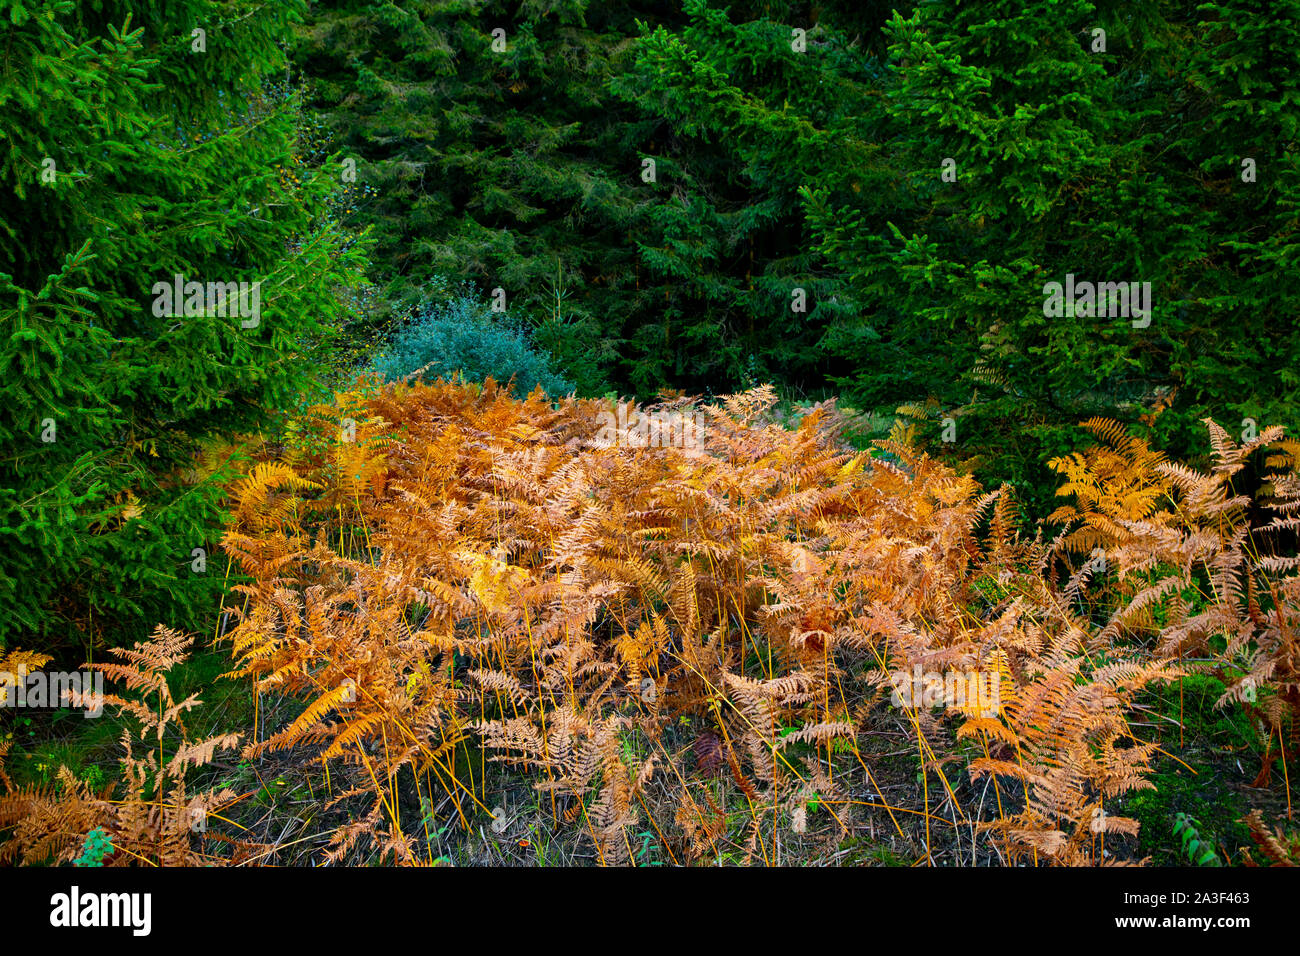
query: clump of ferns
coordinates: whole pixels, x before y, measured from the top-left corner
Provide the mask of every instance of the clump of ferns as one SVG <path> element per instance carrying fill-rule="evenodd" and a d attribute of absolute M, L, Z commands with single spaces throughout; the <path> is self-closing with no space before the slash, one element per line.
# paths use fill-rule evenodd
<path fill-rule="evenodd" d="M 218 751 L 235 748 L 240 738 L 234 733 L 196 739 L 190 735 L 183 716 L 202 703 L 195 694 L 178 701 L 172 695 L 168 674 L 187 658 L 194 638 L 159 625 L 149 639 L 129 648 L 109 649 L 119 661 L 88 665 L 90 669 L 120 683 L 130 696 L 69 691 L 69 703 L 75 707 L 111 706 L 122 725 L 121 779 L 96 790 L 61 766 L 57 785 L 14 786 L 2 767 L 8 744 L 0 745 L 0 780 L 6 791 L 0 798 L 0 831 L 11 831 L 0 847 L 0 862 L 32 864 L 130 865 L 193 866 L 216 862 L 239 863 L 255 861 L 264 848 L 251 841 L 225 836 L 216 828 L 209 831 L 209 821 L 223 821 L 221 812 L 238 798 L 229 787 L 192 790 L 190 772 L 211 763 Z"/>

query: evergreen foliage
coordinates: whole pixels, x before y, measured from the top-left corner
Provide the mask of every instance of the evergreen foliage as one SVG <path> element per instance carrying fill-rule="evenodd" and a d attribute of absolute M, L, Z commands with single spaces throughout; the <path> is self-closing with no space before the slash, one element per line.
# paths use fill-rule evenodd
<path fill-rule="evenodd" d="M 837 384 L 865 404 L 931 399 L 958 424 L 955 448 L 982 475 L 1027 482 L 1031 503 L 1044 505 L 1043 462 L 1073 445 L 1073 421 L 1100 413 L 1154 423 L 1157 437 L 1179 455 L 1194 454 L 1199 420 L 1211 415 L 1247 426 L 1297 421 L 1299 340 L 1294 325 L 1300 294 L 1294 272 L 1278 269 L 1295 251 L 1297 5 L 1283 2 L 1258 15 L 1242 4 L 1146 6 L 1053 1 L 988 5 L 936 2 L 894 15 L 884 29 L 890 41 L 886 88 L 879 114 L 892 169 L 862 199 L 822 187 L 807 190 L 812 233 L 867 317 L 834 330 L 826 345 L 857 363 Z M 1151 283 L 1151 316 L 1044 315 L 1044 285 L 1074 274 L 1078 281 Z M 944 159 L 954 160 L 955 182 L 942 180 Z M 1247 181 L 1244 159 L 1257 163 L 1257 181 Z"/>
<path fill-rule="evenodd" d="M 46 646 L 147 632 L 160 620 L 195 623 L 221 586 L 221 570 L 193 549 L 213 555 L 221 516 L 216 483 L 192 472 L 204 436 L 259 430 L 269 408 L 288 408 L 304 384 L 337 313 L 336 291 L 357 281 L 360 249 L 333 216 L 339 181 L 303 164 L 298 155 L 300 118 L 293 95 L 274 86 L 286 66 L 279 42 L 307 6 L 295 0 L 245 11 L 203 0 L 166 4 L 25 0 L 0 4 L 0 44 L 6 50 L 0 86 L 0 433 L 0 639 Z M 175 275 L 203 283 L 260 282 L 260 316 L 217 315 L 230 309 L 156 309 L 155 282 L 172 283 Z"/>
<path fill-rule="evenodd" d="M 418 373 L 430 381 L 459 374 L 464 380 L 483 380 L 490 377 L 503 384 L 511 381 L 517 394 L 524 395 L 539 386 L 552 397 L 574 392 L 574 385 L 553 372 L 550 357 L 538 351 L 531 342 L 521 321 L 506 313 L 494 314 L 489 305 L 467 290 L 461 290 L 458 294 L 427 304 L 399 329 L 388 344 L 373 361 L 372 368 L 382 378 L 392 380 L 413 377 Z"/>

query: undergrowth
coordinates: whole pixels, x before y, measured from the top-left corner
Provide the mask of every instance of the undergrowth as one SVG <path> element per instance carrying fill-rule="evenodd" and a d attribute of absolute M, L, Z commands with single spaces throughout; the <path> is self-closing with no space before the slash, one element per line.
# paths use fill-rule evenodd
<path fill-rule="evenodd" d="M 69 773 L 59 793 L 27 785 L 0 799 L 9 856 L 72 861 L 96 827 L 140 859 L 295 862 L 294 845 L 315 861 L 407 863 L 781 864 L 785 861 L 1081 865 L 1140 861 L 1154 850 L 1141 831 L 1182 811 L 1150 799 L 1170 790 L 1171 759 L 1196 772 L 1181 734 L 1236 748 L 1232 759 L 1256 759 L 1258 787 L 1296 757 L 1298 561 L 1273 544 L 1300 522 L 1296 446 L 1271 429 L 1243 446 L 1207 422 L 1216 465 L 1204 475 L 1168 461 L 1110 421 L 1084 423 L 1101 443 L 1054 462 L 1070 501 L 1049 519 L 1056 537 L 1024 530 L 1008 488 L 988 491 L 916 448 L 904 429 L 860 452 L 844 443 L 845 417 L 828 401 L 784 423 L 768 387 L 702 405 L 678 397 L 644 410 L 662 421 L 697 411 L 705 422 L 700 447 L 638 447 L 609 442 L 600 425 L 612 401 L 513 397 L 490 381 L 359 386 L 307 411 L 230 491 L 232 517 L 223 542 L 235 581 L 218 632 L 235 680 L 252 683 L 256 708 L 237 765 L 215 768 L 174 758 L 154 783 L 130 754 L 124 802 L 109 805 Z M 207 811 L 236 800 L 249 832 L 211 851 L 212 836 L 168 830 L 165 807 L 195 806 L 178 771 L 202 773 Z M 163 630 L 137 656 L 127 685 L 165 692 L 159 676 L 179 655 L 180 637 Z M 1245 817 L 1230 822 L 1273 863 L 1286 856 L 1289 838 Z M 1268 470 L 1255 498 L 1235 494 L 1232 480 L 1250 461 Z M 147 804 L 157 809 L 149 831 L 132 822 Z M 177 752 L 213 757 L 184 738 Z M 917 701 L 912 677 L 936 693 Z"/>

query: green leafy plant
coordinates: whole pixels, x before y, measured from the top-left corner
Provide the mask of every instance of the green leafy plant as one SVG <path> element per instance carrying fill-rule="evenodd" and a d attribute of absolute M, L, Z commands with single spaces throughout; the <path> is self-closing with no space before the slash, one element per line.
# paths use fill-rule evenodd
<path fill-rule="evenodd" d="M 81 855 L 73 861 L 73 865 L 79 867 L 101 867 L 106 856 L 113 851 L 112 841 L 102 827 L 97 827 L 88 832 Z"/>
<path fill-rule="evenodd" d="M 1183 812 L 1176 814 L 1173 833 L 1180 838 L 1182 850 L 1187 859 L 1198 866 L 1221 866 L 1222 863 L 1212 843 L 1208 842 L 1200 833 L 1200 823 Z"/>

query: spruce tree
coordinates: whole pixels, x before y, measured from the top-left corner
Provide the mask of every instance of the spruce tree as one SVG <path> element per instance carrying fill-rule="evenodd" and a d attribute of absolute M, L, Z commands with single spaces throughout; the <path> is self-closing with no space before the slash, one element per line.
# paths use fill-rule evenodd
<path fill-rule="evenodd" d="M 215 554 L 221 515 L 217 483 L 194 468 L 200 445 L 207 437 L 268 429 L 312 379 L 321 343 L 340 314 L 339 292 L 358 282 L 361 260 L 355 238 L 337 224 L 340 172 L 305 165 L 300 111 L 282 82 L 287 65 L 281 45 L 306 5 L 296 0 L 251 8 L 202 0 L 156 4 L 110 0 L 92 5 L 63 0 L 12 0 L 0 4 L 0 136 L 0 391 L 0 642 L 52 648 L 75 641 L 135 640 L 158 622 L 195 627 L 223 582 Z M 177 278 L 203 284 L 204 294 L 181 303 L 159 300 Z"/>
<path fill-rule="evenodd" d="M 949 451 L 988 479 L 1023 481 L 1027 496 L 1046 507 L 1052 483 L 1044 462 L 1077 444 L 1076 421 L 1094 414 L 1154 422 L 1163 446 L 1186 458 L 1199 450 L 1201 417 L 1267 424 L 1295 421 L 1296 282 L 1280 265 L 1294 250 L 1295 223 L 1287 186 L 1294 183 L 1295 17 L 1289 4 L 1259 14 L 1228 4 L 1191 11 L 1172 3 L 1145 8 L 1069 1 L 999 4 L 927 3 L 891 18 L 882 130 L 895 185 L 859 199 L 822 188 L 807 191 L 811 230 L 861 308 L 862 317 L 833 330 L 829 343 L 858 367 L 838 382 L 852 396 L 872 406 L 931 401 L 935 439 L 949 418 Z M 1151 283 L 1151 315 L 1102 315 L 1095 304 L 1048 315 L 1045 286 L 1077 282 Z M 1243 158 L 1258 162 L 1258 182 L 1243 182 Z"/>
<path fill-rule="evenodd" d="M 354 221 L 374 228 L 373 276 L 381 287 L 390 325 L 423 304 L 437 276 L 473 280 L 483 293 L 501 289 L 510 312 L 531 316 L 539 342 L 554 352 L 585 392 L 601 391 L 617 378 L 624 319 L 649 309 L 655 297 L 649 286 L 638 290 L 635 246 L 629 241 L 640 154 L 633 146 L 642 129 L 605 87 L 642 10 L 574 0 L 535 8 L 507 3 L 426 2 L 398 4 L 368 0 L 330 0 L 314 5 L 312 21 L 301 28 L 293 60 L 314 90 L 312 103 L 356 167 L 365 196 Z"/>
<path fill-rule="evenodd" d="M 536 335 L 586 394 L 614 387 L 648 395 L 665 386 L 721 393 L 767 377 L 812 388 L 824 382 L 828 367 L 815 344 L 836 296 L 822 293 L 800 225 L 799 184 L 849 168 L 860 144 L 837 145 L 861 104 L 859 91 L 846 98 L 846 72 L 859 69 L 865 56 L 831 35 L 807 4 L 743 4 L 732 19 L 701 3 L 608 5 L 576 0 L 542 10 L 505 3 L 381 3 L 374 0 L 337 0 L 316 5 L 294 58 L 313 84 L 315 105 L 355 158 L 369 197 L 356 218 L 376 230 L 375 275 L 399 317 L 416 304 L 435 275 L 473 279 L 484 292 L 501 288 L 511 309 L 532 317 Z M 792 23 L 815 34 L 807 54 L 792 49 Z M 791 308 L 794 289 L 804 289 L 806 312 Z"/>

